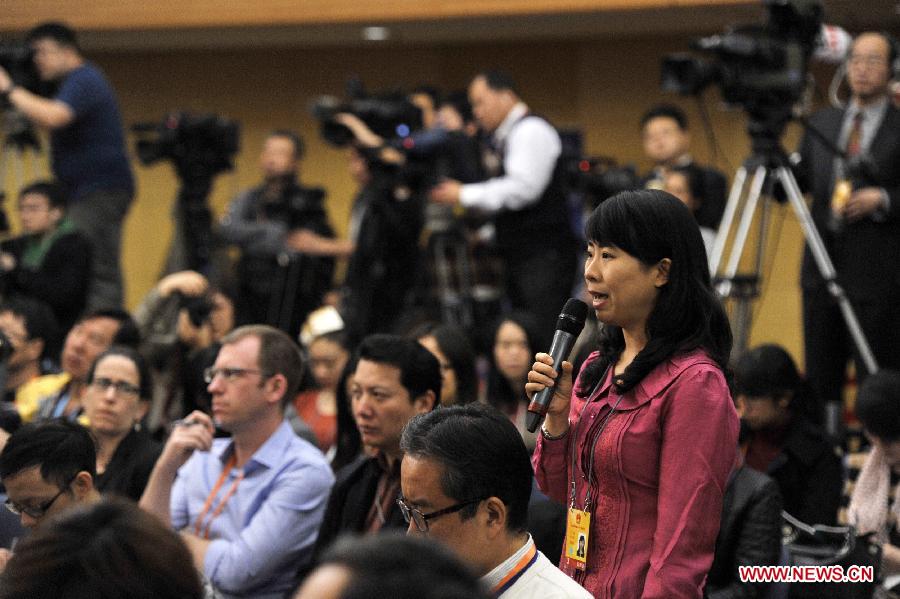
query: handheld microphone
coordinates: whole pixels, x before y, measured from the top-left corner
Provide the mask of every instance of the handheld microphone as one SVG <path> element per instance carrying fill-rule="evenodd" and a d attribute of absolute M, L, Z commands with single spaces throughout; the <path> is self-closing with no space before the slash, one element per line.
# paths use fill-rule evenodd
<path fill-rule="evenodd" d="M 553 360 L 553 366 L 558 374 L 561 370 L 563 361 L 567 358 L 571 351 L 575 341 L 583 329 L 589 308 L 584 302 L 571 297 L 566 303 L 557 321 L 556 329 L 549 353 Z M 547 387 L 535 395 L 528 407 L 528 412 L 526 416 L 526 427 L 529 432 L 534 432 L 542 421 L 548 410 L 556 386 L 556 382 L 551 386 Z"/>

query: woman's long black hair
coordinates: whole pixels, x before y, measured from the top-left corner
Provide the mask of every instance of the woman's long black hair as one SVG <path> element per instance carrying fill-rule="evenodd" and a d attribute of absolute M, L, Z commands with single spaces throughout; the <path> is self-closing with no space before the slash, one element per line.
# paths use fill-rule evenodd
<path fill-rule="evenodd" d="M 699 229 L 689 210 L 674 195 L 658 190 L 635 190 L 620 193 L 601 203 L 590 216 L 585 227 L 586 238 L 599 246 L 613 246 L 626 252 L 649 267 L 667 257 L 671 262 L 667 283 L 661 287 L 657 301 L 647 321 L 647 343 L 615 383 L 622 394 L 631 389 L 658 365 L 677 353 L 703 348 L 722 369 L 726 370 L 732 344 L 732 335 L 726 314 L 711 285 L 707 256 Z M 600 358 L 586 367 L 582 374 L 581 394 L 589 394 L 610 364 L 615 364 L 625 346 L 622 329 L 614 325 L 603 325 L 600 337 Z"/>

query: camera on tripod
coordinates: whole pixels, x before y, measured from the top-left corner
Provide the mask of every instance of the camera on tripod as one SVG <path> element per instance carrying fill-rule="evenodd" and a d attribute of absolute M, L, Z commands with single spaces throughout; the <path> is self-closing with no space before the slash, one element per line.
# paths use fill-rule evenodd
<path fill-rule="evenodd" d="M 137 151 L 140 161 L 146 166 L 163 159 L 171 159 L 179 168 L 184 164 L 198 164 L 204 166 L 213 173 L 231 169 L 233 165 L 232 160 L 239 148 L 239 124 L 235 121 L 224 118 L 214 114 L 196 115 L 186 112 L 174 112 L 165 116 L 161 123 L 139 123 L 132 126 L 132 130 L 138 134 Z"/>
<path fill-rule="evenodd" d="M 801 98 L 807 84 L 807 67 L 822 25 L 823 9 L 819 0 L 763 0 L 769 12 L 768 22 L 761 24 L 735 26 L 723 34 L 698 39 L 691 44 L 695 50 L 716 55 L 714 60 L 704 60 L 685 53 L 675 54 L 665 57 L 662 63 L 662 88 L 686 95 L 698 94 L 711 84 L 717 84 L 725 101 L 743 107 L 753 119 L 771 121 L 776 124 L 784 124 L 789 119 L 793 105 Z"/>
<path fill-rule="evenodd" d="M 614 158 L 603 156 L 562 156 L 561 161 L 565 185 L 569 191 L 579 194 L 583 199 L 585 207 L 592 210 L 604 200 L 622 191 L 631 190 L 639 187 L 639 179 L 633 165 L 620 166 Z"/>
<path fill-rule="evenodd" d="M 0 66 L 7 71 L 14 84 L 36 92 L 39 86 L 39 78 L 33 60 L 34 51 L 27 45 L 19 41 L 0 41 Z"/>
<path fill-rule="evenodd" d="M 396 91 L 373 95 L 368 95 L 359 79 L 351 79 L 347 84 L 347 100 L 343 101 L 333 96 L 321 96 L 313 101 L 310 112 L 320 123 L 321 136 L 327 142 L 339 148 L 348 146 L 356 138 L 351 130 L 334 119 L 337 114 L 346 113 L 352 114 L 364 122 L 369 129 L 381 137 L 388 140 L 398 137 L 407 137 L 412 132 L 421 128 L 422 124 L 421 111 L 409 101 L 406 94 Z"/>

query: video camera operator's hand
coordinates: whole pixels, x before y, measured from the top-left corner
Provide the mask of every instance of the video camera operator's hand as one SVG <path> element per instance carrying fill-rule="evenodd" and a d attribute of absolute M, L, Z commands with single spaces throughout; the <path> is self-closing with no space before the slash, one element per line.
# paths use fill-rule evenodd
<path fill-rule="evenodd" d="M 7 272 L 13 271 L 16 267 L 17 263 L 16 259 L 14 255 L 6 252 L 0 252 L 0 270 Z"/>
<path fill-rule="evenodd" d="M 157 285 L 160 296 L 167 297 L 176 292 L 180 292 L 182 295 L 194 297 L 202 295 L 207 291 L 209 284 L 206 278 L 202 275 L 194 271 L 181 271 L 165 276 Z"/>
<path fill-rule="evenodd" d="M 857 190 L 852 193 L 849 199 L 842 209 L 842 216 L 849 222 L 854 222 L 862 219 L 885 207 L 884 200 L 884 192 L 881 188 L 873 187 L 866 187 Z"/>
<path fill-rule="evenodd" d="M 365 147 L 374 148 L 384 145 L 384 139 L 376 134 L 360 119 L 356 115 L 349 113 L 340 113 L 335 115 L 334 120 L 349 129 L 353 134 L 357 142 Z"/>
<path fill-rule="evenodd" d="M 0 67 L 0 94 L 4 95 L 10 92 L 14 86 L 14 83 L 6 70 L 2 67 Z"/>
<path fill-rule="evenodd" d="M 450 179 L 446 179 L 434 187 L 430 192 L 429 196 L 430 200 L 436 203 L 453 206 L 460 202 L 460 197 L 462 184 L 458 181 Z"/>

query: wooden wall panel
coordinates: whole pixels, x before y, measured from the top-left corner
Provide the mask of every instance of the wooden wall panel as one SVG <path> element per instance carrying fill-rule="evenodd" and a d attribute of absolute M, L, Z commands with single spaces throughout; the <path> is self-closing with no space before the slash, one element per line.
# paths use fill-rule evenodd
<path fill-rule="evenodd" d="M 355 22 L 557 13 L 702 6 L 727 6 L 752 3 L 746 0 L 415 0 L 156 0 L 149 2 L 134 0 L 3 0 L 0 28 L 8 30 L 26 29 L 39 21 L 64 18 L 78 28 L 99 30 L 288 24 L 301 24 L 335 22 Z"/>

